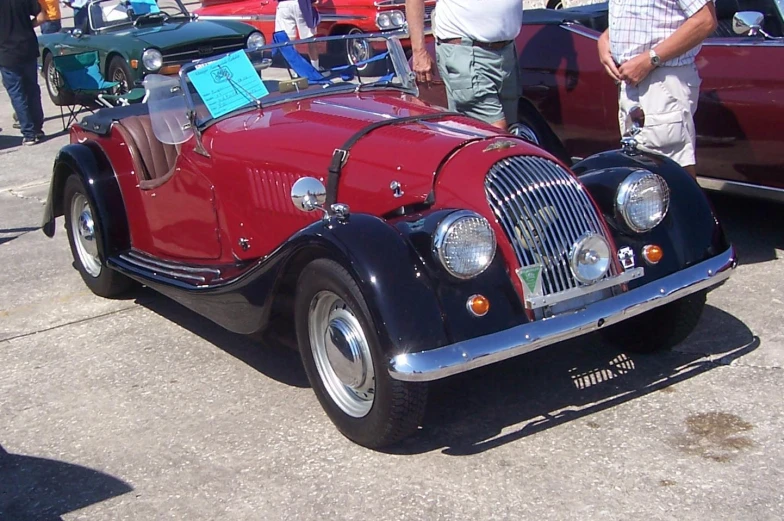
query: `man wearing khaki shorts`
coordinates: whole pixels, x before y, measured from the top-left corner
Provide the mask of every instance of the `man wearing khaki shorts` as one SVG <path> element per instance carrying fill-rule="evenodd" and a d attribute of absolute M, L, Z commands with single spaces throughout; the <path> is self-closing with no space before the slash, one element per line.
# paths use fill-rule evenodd
<path fill-rule="evenodd" d="M 307 39 L 315 36 L 315 30 L 318 20 L 312 5 L 316 5 L 319 0 L 309 0 L 305 1 L 297 0 L 279 0 L 276 9 L 275 28 L 275 32 L 281 31 L 285 31 L 290 40 L 296 40 L 298 35 L 300 39 Z M 311 63 L 315 68 L 320 70 L 319 57 L 317 44 L 311 43 L 308 46 L 308 52 Z"/>
<path fill-rule="evenodd" d="M 703 42 L 716 28 L 715 8 L 712 0 L 609 0 L 609 28 L 601 36 L 598 43 L 599 58 L 608 73 L 619 85 L 619 121 L 622 136 L 627 132 L 629 110 L 638 104 L 645 112 L 645 124 L 637 139 L 640 148 L 666 155 L 684 167 L 692 176 L 696 178 L 696 160 L 695 156 L 696 134 L 693 117 L 697 107 L 701 81 L 695 65 L 695 58 Z"/>
<path fill-rule="evenodd" d="M 522 2 L 518 0 L 495 0 L 488 2 L 481 0 L 437 0 L 434 17 L 437 21 L 435 29 L 437 66 L 441 77 L 444 81 L 450 109 L 477 118 L 502 129 L 517 121 L 517 110 L 520 94 L 520 74 L 514 40 L 520 32 L 522 21 Z M 424 30 L 424 0 L 406 0 L 406 16 L 408 23 L 413 55 L 413 68 L 420 83 L 429 83 L 432 79 L 433 62 L 425 47 Z"/>

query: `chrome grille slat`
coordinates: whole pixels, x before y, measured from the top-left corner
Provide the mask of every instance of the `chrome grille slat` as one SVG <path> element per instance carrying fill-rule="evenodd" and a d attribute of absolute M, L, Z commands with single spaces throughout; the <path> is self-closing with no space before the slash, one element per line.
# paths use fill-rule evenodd
<path fill-rule="evenodd" d="M 546 264 L 545 252 L 540 248 L 539 241 L 532 236 L 534 232 L 541 237 L 543 232 L 536 224 L 536 220 L 531 218 L 530 212 L 525 211 L 531 206 L 523 207 L 522 198 L 522 191 L 515 188 L 514 183 L 509 184 L 501 171 L 496 174 L 496 181 L 500 184 L 505 193 L 509 194 L 506 199 L 511 202 L 510 209 L 515 212 L 516 220 L 517 223 L 532 222 L 536 225 L 533 231 L 526 227 L 518 224 L 517 228 L 528 245 L 533 245 L 536 249 L 528 248 L 536 264 Z M 548 270 L 543 273 L 543 286 L 551 292 L 556 290 L 552 279 L 552 275 Z"/>
<path fill-rule="evenodd" d="M 521 218 L 518 222 L 518 226 L 521 231 L 527 228 L 521 224 L 527 222 L 533 225 L 537 238 L 529 231 L 529 240 L 527 239 L 527 244 L 535 246 L 537 254 L 536 261 L 543 266 L 543 282 L 547 282 L 550 292 L 558 292 L 564 283 L 563 279 L 559 280 L 557 270 L 551 270 L 552 255 L 547 255 L 553 251 L 553 245 L 549 243 L 549 236 L 541 225 L 536 210 L 539 206 L 531 198 L 528 187 L 519 183 L 515 183 L 506 172 L 500 169 L 497 174 L 498 178 L 503 180 L 508 190 L 518 196 L 514 199 L 518 207 L 518 214 Z M 506 161 L 507 169 L 514 171 L 515 165 Z M 544 244 L 547 239 L 548 244 Z"/>
<path fill-rule="evenodd" d="M 563 222 L 572 222 L 569 220 L 555 219 L 552 226 L 555 226 L 554 231 L 558 233 L 558 240 L 561 246 L 559 252 L 552 252 L 558 254 L 558 264 L 563 277 L 567 281 L 561 291 L 575 287 L 575 283 L 571 275 L 568 260 L 568 255 L 571 247 L 574 243 L 575 229 L 572 229 L 570 234 Z M 540 195 L 544 201 L 544 204 L 552 208 L 557 215 L 560 207 L 552 197 L 552 183 L 539 163 L 530 161 L 530 158 L 525 158 L 524 164 L 540 175 L 534 176 L 524 171 L 521 165 L 520 169 L 523 175 L 533 186 L 542 185 L 545 189 L 536 190 L 536 193 Z"/>
<path fill-rule="evenodd" d="M 539 237 L 545 237 L 549 247 L 548 256 L 548 261 L 542 263 L 545 265 L 550 264 L 549 270 L 552 274 L 553 279 L 557 279 L 558 285 L 555 289 L 556 293 L 573 287 L 569 273 L 564 273 L 565 267 L 563 263 L 565 254 L 569 247 L 563 240 L 557 240 L 556 234 L 549 233 L 541 226 L 538 227 L 542 230 Z M 516 175 L 525 181 L 528 188 L 525 190 L 535 209 L 546 209 L 548 205 L 544 200 L 542 196 L 545 191 L 538 189 L 541 181 L 535 177 L 530 175 L 524 168 L 525 162 L 521 165 L 510 162 L 510 166 Z M 539 212 L 535 211 L 531 214 L 541 217 L 544 216 Z M 535 224 L 539 225 L 540 219 L 532 219 Z M 556 223 L 551 223 L 551 227 Z M 557 232 L 557 229 L 551 230 Z"/>
<path fill-rule="evenodd" d="M 499 161 L 492 166 L 485 179 L 485 187 L 488 203 L 512 245 L 520 266 L 542 264 L 542 289 L 545 296 L 569 291 L 582 286 L 573 276 L 569 262 L 569 253 L 573 244 L 587 233 L 597 233 L 610 241 L 599 215 L 584 188 L 570 173 L 555 163 L 543 158 L 527 156 L 512 156 Z M 619 274 L 613 261 L 606 277 Z"/>

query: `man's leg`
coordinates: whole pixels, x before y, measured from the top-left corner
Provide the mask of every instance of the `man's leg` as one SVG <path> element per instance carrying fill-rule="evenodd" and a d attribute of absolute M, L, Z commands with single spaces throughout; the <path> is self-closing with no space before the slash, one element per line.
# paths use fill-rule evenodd
<path fill-rule="evenodd" d="M 294 2 L 293 0 L 286 0 L 296 4 L 296 9 L 294 9 L 295 22 L 300 39 L 307 39 L 315 36 L 314 30 L 309 27 L 308 26 L 300 9 L 298 2 Z M 318 44 L 310 43 L 308 46 L 308 53 L 311 63 L 316 69 L 320 69 L 318 48 Z"/>
<path fill-rule="evenodd" d="M 2 82 L 8 94 L 15 112 L 19 120 L 21 132 L 24 138 L 24 142 L 35 142 L 35 124 L 30 116 L 23 81 L 23 75 L 18 68 L 0 67 L 0 73 L 2 76 Z"/>
<path fill-rule="evenodd" d="M 24 91 L 27 99 L 28 113 L 33 125 L 35 137 L 39 138 L 43 136 L 43 129 L 44 117 L 41 99 L 41 92 L 38 80 L 37 61 L 33 60 L 22 67 Z"/>
<path fill-rule="evenodd" d="M 51 21 L 46 21 L 40 24 L 41 34 L 50 34 L 59 32 L 61 29 L 61 20 L 53 20 Z"/>

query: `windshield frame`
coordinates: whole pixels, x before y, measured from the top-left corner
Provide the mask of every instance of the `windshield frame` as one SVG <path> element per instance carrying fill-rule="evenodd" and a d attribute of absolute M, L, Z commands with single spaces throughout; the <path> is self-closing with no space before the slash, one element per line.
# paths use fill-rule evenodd
<path fill-rule="evenodd" d="M 140 15 L 133 19 L 126 20 L 96 28 L 94 22 L 92 6 L 115 1 L 119 4 L 127 4 L 130 0 L 92 0 L 87 4 L 88 24 L 90 31 L 94 34 L 99 34 L 103 32 L 114 30 L 121 28 L 125 28 L 129 26 L 133 26 L 134 22 L 145 15 Z M 182 14 L 174 15 L 169 14 L 169 18 L 184 18 L 193 19 L 194 15 L 189 12 L 181 0 L 167 0 L 165 1 L 175 3 L 180 10 Z"/>
<path fill-rule="evenodd" d="M 344 41 L 354 39 L 366 39 L 372 41 L 386 41 L 392 63 L 400 83 L 338 83 L 326 90 L 310 90 L 290 93 L 263 103 L 261 98 L 254 102 L 250 101 L 245 105 L 217 118 L 199 118 L 196 103 L 189 87 L 188 73 L 196 69 L 200 65 L 225 57 L 227 53 L 191 62 L 181 67 L 179 74 L 180 85 L 186 101 L 186 106 L 192 114 L 193 124 L 201 131 L 221 121 L 246 112 L 309 98 L 320 97 L 334 93 L 365 92 L 376 90 L 394 90 L 418 97 L 419 91 L 414 74 L 411 70 L 399 39 L 407 36 L 403 30 L 394 32 L 350 34 L 322 37 L 317 37 L 281 43 L 269 44 L 255 50 L 243 50 L 249 56 L 260 56 L 266 51 L 293 45 L 298 46 L 316 42 Z"/>

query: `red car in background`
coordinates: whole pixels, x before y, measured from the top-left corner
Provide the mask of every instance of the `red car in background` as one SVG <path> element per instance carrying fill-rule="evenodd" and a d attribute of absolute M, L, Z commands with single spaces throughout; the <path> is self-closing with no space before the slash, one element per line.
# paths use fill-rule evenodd
<path fill-rule="evenodd" d="M 338 35 L 400 31 L 405 29 L 405 0 L 322 0 L 317 6 L 322 22 L 317 26 L 316 36 L 334 36 Z M 196 11 L 200 18 L 217 16 L 238 19 L 255 27 L 261 31 L 268 42 L 272 41 L 277 0 L 203 0 L 201 8 Z M 373 57 L 375 52 L 370 43 L 363 40 L 353 40 L 345 42 L 334 42 L 333 47 L 343 43 L 346 55 L 353 64 Z M 426 0 L 425 21 L 429 26 L 430 16 L 435 6 L 435 0 Z M 409 51 L 410 45 L 408 39 L 402 39 L 403 50 Z M 327 51 L 333 53 L 340 49 L 332 48 Z"/>
<path fill-rule="evenodd" d="M 781 0 L 716 0 L 716 8 L 719 25 L 715 33 L 705 42 L 696 61 L 702 80 L 700 100 L 695 120 L 698 135 L 697 156 L 700 183 L 703 187 L 784 201 L 784 134 L 781 130 L 784 119 L 784 71 L 780 66 L 784 61 L 784 8 Z M 516 41 L 523 81 L 523 96 L 520 103 L 520 122 L 525 132 L 563 160 L 585 157 L 604 150 L 618 148 L 617 87 L 599 63 L 596 46 L 598 37 L 607 27 L 608 3 L 561 10 L 531 10 L 525 12 L 522 30 Z M 735 35 L 732 25 L 735 13 L 756 10 L 762 17 L 761 27 L 768 36 Z M 446 104 L 443 88 L 437 84 L 432 88 L 420 87 L 420 98 L 432 103 Z"/>

